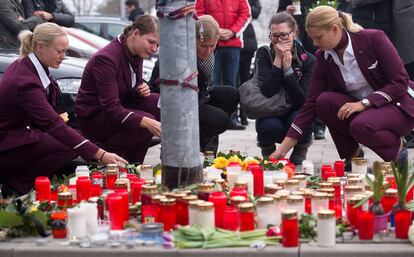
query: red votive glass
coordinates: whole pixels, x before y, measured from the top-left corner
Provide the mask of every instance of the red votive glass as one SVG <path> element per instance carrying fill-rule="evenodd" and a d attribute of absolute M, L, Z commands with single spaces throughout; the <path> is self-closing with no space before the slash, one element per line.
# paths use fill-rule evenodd
<path fill-rule="evenodd" d="M 66 238 L 67 235 L 66 222 L 67 215 L 66 212 L 62 211 L 55 211 L 57 212 L 53 212 L 50 217 L 51 218 L 51 222 L 52 232 L 53 238 L 58 239 Z"/>
<path fill-rule="evenodd" d="M 224 210 L 223 219 L 223 229 L 234 231 L 238 231 L 240 227 L 240 214 L 237 207 L 233 206 L 226 206 Z"/>
<path fill-rule="evenodd" d="M 91 177 L 91 181 L 92 185 L 91 190 L 91 197 L 101 196 L 102 192 L 103 184 L 103 174 L 100 172 L 94 172 Z"/>
<path fill-rule="evenodd" d="M 358 229 L 359 239 L 362 240 L 372 240 L 374 236 L 374 214 L 371 212 L 364 211 L 360 211 L 358 215 Z"/>
<path fill-rule="evenodd" d="M 397 190 L 395 189 L 387 189 L 384 196 L 381 200 L 381 204 L 385 213 L 391 212 L 394 206 L 397 202 L 398 198 L 397 197 Z"/>
<path fill-rule="evenodd" d="M 197 195 L 200 200 L 208 201 L 210 195 L 214 190 L 214 184 L 212 183 L 203 183 L 198 185 L 198 191 Z"/>
<path fill-rule="evenodd" d="M 145 182 L 145 180 L 141 179 L 132 179 L 134 180 L 130 180 L 131 194 L 131 203 L 134 204 L 140 201 L 141 199 L 141 194 L 142 186 Z"/>
<path fill-rule="evenodd" d="M 71 193 L 67 191 L 68 192 L 62 192 L 58 193 L 58 207 L 62 209 L 71 208 L 73 204 L 72 198 L 72 194 Z"/>
<path fill-rule="evenodd" d="M 264 194 L 264 177 L 263 170 L 259 164 L 255 164 L 253 163 L 248 165 L 247 166 L 247 170 L 252 172 L 253 176 L 254 188 L 254 196 L 263 196 Z"/>
<path fill-rule="evenodd" d="M 234 197 L 235 196 L 241 196 L 245 197 L 246 201 L 248 198 L 248 194 L 246 189 L 242 187 L 235 187 L 231 190 L 230 194 L 230 198 Z"/>
<path fill-rule="evenodd" d="M 170 231 L 175 225 L 177 220 L 176 205 L 176 200 L 171 198 L 165 198 L 160 200 L 160 222 L 164 224 L 164 231 Z"/>
<path fill-rule="evenodd" d="M 185 206 L 185 204 L 183 199 L 186 195 L 187 197 L 186 193 L 178 193 L 173 195 L 174 199 L 176 200 L 175 204 L 176 208 L 176 219 L 177 219 L 176 223 L 180 225 L 188 225 L 188 205 Z"/>
<path fill-rule="evenodd" d="M 333 187 L 335 191 L 334 190 L 335 197 L 341 197 L 341 182 L 338 180 L 333 180 L 335 181 L 331 181 Z"/>
<path fill-rule="evenodd" d="M 248 231 L 253 230 L 255 229 L 254 214 L 254 205 L 251 203 L 243 203 L 238 205 L 240 216 L 240 231 Z"/>
<path fill-rule="evenodd" d="M 122 230 L 124 227 L 124 219 L 125 215 L 119 211 L 124 208 L 123 206 L 125 202 L 122 196 L 116 193 L 111 193 L 107 195 L 106 202 L 107 209 L 109 213 L 109 218 L 111 225 L 111 229 L 114 230 Z"/>
<path fill-rule="evenodd" d="M 115 193 L 121 196 L 123 200 L 122 205 L 117 211 L 122 215 L 123 219 L 125 222 L 129 220 L 129 194 L 127 190 L 128 189 L 120 188 L 115 188 Z"/>
<path fill-rule="evenodd" d="M 146 223 L 153 223 L 157 222 L 158 220 L 156 221 L 155 218 L 158 217 L 158 208 L 156 205 L 152 204 L 148 204 L 146 205 L 142 205 L 141 214 L 141 221 L 143 224 Z"/>
<path fill-rule="evenodd" d="M 48 177 L 44 176 L 40 176 L 36 178 L 35 182 L 36 200 L 40 202 L 46 201 L 50 201 L 51 197 L 51 183 Z"/>
<path fill-rule="evenodd" d="M 91 180 L 86 176 L 81 176 L 77 178 L 76 184 L 77 200 L 79 204 L 82 201 L 86 201 L 90 198 L 91 194 L 91 189 L 92 185 L 91 184 Z"/>
<path fill-rule="evenodd" d="M 158 193 L 157 186 L 155 185 L 151 185 L 144 184 L 141 188 L 141 201 L 142 205 L 151 204 L 152 202 L 152 197 Z"/>
<path fill-rule="evenodd" d="M 411 218 L 412 214 L 411 211 L 407 210 L 396 210 L 395 213 L 395 237 L 401 239 L 407 239 L 408 237 L 408 231 L 411 224 Z"/>
<path fill-rule="evenodd" d="M 329 180 L 327 179 L 331 177 L 336 177 L 336 173 L 335 171 L 331 169 L 332 170 L 329 170 L 325 171 L 323 176 L 323 180 L 325 181 Z"/>
<path fill-rule="evenodd" d="M 340 160 L 334 162 L 334 169 L 336 173 L 337 176 L 339 177 L 343 177 L 344 175 L 344 161 Z"/>
<path fill-rule="evenodd" d="M 322 179 L 326 180 L 324 179 L 325 177 L 325 172 L 330 171 L 332 170 L 332 166 L 330 165 L 325 164 L 321 166 L 321 175 Z"/>
<path fill-rule="evenodd" d="M 116 179 L 117 181 L 118 175 L 116 170 L 107 170 L 105 174 L 106 178 L 106 188 L 108 189 L 112 189 L 116 188 L 114 186 Z"/>
<path fill-rule="evenodd" d="M 283 247 L 297 247 L 298 245 L 298 240 L 299 236 L 298 225 L 297 211 L 295 210 L 285 210 L 283 211 L 282 212 L 282 243 Z"/>
<path fill-rule="evenodd" d="M 214 204 L 215 220 L 215 226 L 221 228 L 223 228 L 223 217 L 224 211 L 227 205 L 227 199 L 226 195 L 222 192 L 212 192 L 209 197 L 208 201 L 212 202 Z"/>
<path fill-rule="evenodd" d="M 336 197 L 335 200 L 335 213 L 336 219 L 342 219 L 342 198 L 340 197 Z"/>
<path fill-rule="evenodd" d="M 348 222 L 353 226 L 356 227 L 358 226 L 358 214 L 361 210 L 362 212 L 362 206 L 361 206 L 354 208 L 353 206 L 358 203 L 361 199 L 357 198 L 352 198 L 348 200 L 347 205 L 346 211 L 347 215 Z"/>

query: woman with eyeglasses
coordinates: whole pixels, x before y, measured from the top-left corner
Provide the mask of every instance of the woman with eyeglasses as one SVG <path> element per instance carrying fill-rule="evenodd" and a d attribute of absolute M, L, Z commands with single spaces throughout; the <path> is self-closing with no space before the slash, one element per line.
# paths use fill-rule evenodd
<path fill-rule="evenodd" d="M 266 46 L 259 49 L 256 55 L 257 60 L 256 64 L 259 72 L 259 85 L 264 96 L 270 98 L 282 90 L 286 92 L 287 103 L 292 107 L 285 113 L 280 113 L 273 116 L 261 118 L 256 121 L 256 129 L 258 136 L 258 143 L 261 148 L 263 157 L 267 157 L 277 149 L 275 143 L 281 143 L 298 111 L 303 104 L 307 93 L 315 59 L 313 55 L 307 52 L 296 38 L 298 32 L 295 19 L 287 13 L 278 13 L 272 17 L 269 24 L 270 52 L 270 56 Z M 290 157 L 291 161 L 296 164 L 301 163 L 306 157 L 307 151 L 310 144 L 312 131 L 308 129 L 305 136 L 295 147 Z"/>
<path fill-rule="evenodd" d="M 383 31 L 378 30 L 364 29 L 352 21 L 351 17 L 328 6 L 321 6 L 312 10 L 306 18 L 306 30 L 313 42 L 320 50 L 316 54 L 317 59 L 311 81 L 311 85 L 304 104 L 281 145 L 271 156 L 275 158 L 281 158 L 298 142 L 305 136 L 305 132 L 310 126 L 317 115 L 326 124 L 335 143 L 340 157 L 345 159 L 348 164 L 353 156 L 363 156 L 359 143 L 367 146 L 386 161 L 396 160 L 400 164 L 405 163 L 408 157 L 408 153 L 403 141 L 402 137 L 414 128 L 414 82 L 410 81 L 402 62 L 396 50 Z"/>

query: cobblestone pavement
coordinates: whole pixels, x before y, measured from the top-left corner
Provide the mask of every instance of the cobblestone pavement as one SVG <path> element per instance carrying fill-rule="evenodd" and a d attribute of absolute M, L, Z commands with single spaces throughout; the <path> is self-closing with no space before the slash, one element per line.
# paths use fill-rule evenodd
<path fill-rule="evenodd" d="M 256 137 L 255 124 L 255 120 L 249 120 L 249 124 L 246 130 L 229 130 L 220 135 L 219 147 L 219 151 L 227 152 L 231 149 L 240 150 L 242 155 L 255 156 L 260 156 L 260 149 L 257 145 Z M 308 151 L 307 159 L 311 160 L 317 169 L 319 167 L 323 164 L 333 164 L 334 161 L 340 159 L 328 130 L 325 132 L 326 138 L 323 140 L 314 140 Z M 145 161 L 148 164 L 156 164 L 160 162 L 160 144 L 149 149 Z M 372 165 L 373 161 L 382 159 L 372 151 L 366 147 L 363 148 L 365 156 L 368 160 L 368 165 Z M 412 163 L 414 159 L 414 149 L 409 149 L 409 158 Z"/>

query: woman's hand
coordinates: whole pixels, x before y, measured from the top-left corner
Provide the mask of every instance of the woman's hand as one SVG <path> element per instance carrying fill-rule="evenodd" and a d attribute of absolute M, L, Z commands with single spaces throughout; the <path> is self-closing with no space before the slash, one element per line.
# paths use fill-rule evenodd
<path fill-rule="evenodd" d="M 146 97 L 150 95 L 151 94 L 149 86 L 145 82 L 141 84 L 142 85 L 137 86 L 137 90 L 139 94 L 143 97 Z"/>
<path fill-rule="evenodd" d="M 95 155 L 94 154 L 94 159 L 98 160 L 103 163 L 107 165 L 108 164 L 116 164 L 121 166 L 125 166 L 128 162 L 126 160 L 114 153 L 104 151 L 103 149 L 99 149 Z"/>
<path fill-rule="evenodd" d="M 273 158 L 279 160 L 285 157 L 286 153 L 284 152 L 280 152 L 282 151 L 278 148 L 277 147 L 276 151 L 273 152 L 269 157 L 269 158 Z"/>
<path fill-rule="evenodd" d="M 290 49 L 284 52 L 282 66 L 283 68 L 287 68 L 291 67 L 292 61 L 292 54 Z"/>
<path fill-rule="evenodd" d="M 339 109 L 337 115 L 340 120 L 344 120 L 349 118 L 353 113 L 357 113 L 365 110 L 365 108 L 359 100 L 358 102 L 346 103 Z"/>
<path fill-rule="evenodd" d="M 286 12 L 293 16 L 294 13 L 296 8 L 292 5 L 288 5 L 286 8 Z"/>
<path fill-rule="evenodd" d="M 284 158 L 288 151 L 296 145 L 298 141 L 297 140 L 290 137 L 285 137 L 282 142 L 278 147 L 275 152 L 274 152 L 268 157 L 278 159 Z"/>
<path fill-rule="evenodd" d="M 152 134 L 158 137 L 161 137 L 161 123 L 156 120 L 147 117 L 143 117 L 141 121 L 140 127 L 148 129 Z"/>

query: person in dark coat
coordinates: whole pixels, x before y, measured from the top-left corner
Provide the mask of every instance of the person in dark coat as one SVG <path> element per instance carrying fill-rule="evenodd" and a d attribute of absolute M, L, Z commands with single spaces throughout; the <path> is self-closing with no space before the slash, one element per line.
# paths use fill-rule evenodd
<path fill-rule="evenodd" d="M 78 116 L 80 129 L 93 141 L 127 159 L 130 163 L 143 162 L 146 153 L 153 135 L 161 137 L 160 111 L 157 106 L 159 99 L 159 94 L 150 93 L 149 86 L 142 80 L 142 72 L 143 60 L 157 51 L 158 43 L 158 22 L 155 17 L 148 15 L 143 15 L 134 23 L 126 27 L 123 34 L 113 40 L 108 45 L 97 52 L 88 62 L 83 73 L 81 85 L 75 103 L 75 111 Z"/>
<path fill-rule="evenodd" d="M 199 117 L 200 139 L 200 151 L 203 152 L 207 150 L 213 151 L 217 154 L 218 142 L 218 135 L 226 131 L 229 124 L 231 115 L 235 110 L 239 101 L 239 96 L 237 91 L 234 87 L 228 86 L 212 86 L 213 79 L 214 53 L 219 36 L 219 28 L 218 24 L 212 16 L 208 15 L 202 15 L 196 23 L 196 42 L 197 54 L 198 84 L 199 92 L 198 96 L 199 104 Z M 157 60 L 149 82 L 152 92 L 159 92 L 159 65 Z M 199 30 L 202 26 L 203 30 Z"/>
<path fill-rule="evenodd" d="M 55 23 L 61 26 L 72 27 L 75 21 L 74 16 L 69 10 L 66 6 L 63 0 L 22 0 L 22 4 L 24 9 L 26 18 L 30 17 L 33 15 L 41 16 L 44 20 Z"/>
<path fill-rule="evenodd" d="M 65 53 L 68 47 L 68 40 L 66 34 L 58 25 L 51 23 L 44 23 L 36 28 L 33 33 L 29 31 L 22 32 L 20 37 L 22 42 L 21 51 L 21 57 L 10 65 L 6 70 L 0 83 L 0 165 L 2 169 L 0 179 L 10 188 L 22 194 L 29 192 L 37 176 L 51 176 L 73 159 L 79 155 L 88 161 L 92 159 L 99 160 L 106 164 L 113 163 L 125 165 L 126 161 L 115 154 L 104 151 L 64 123 L 62 118 L 54 110 L 57 104 L 56 99 L 58 86 L 49 73 L 49 67 L 58 68 L 65 57 Z"/>
<path fill-rule="evenodd" d="M 32 30 L 39 24 L 43 23 L 44 21 L 42 17 L 37 15 L 33 15 L 25 18 L 24 10 L 19 0 L 0 0 L 0 48 L 11 49 L 19 49 L 20 42 L 18 38 L 18 34 L 23 30 Z"/>
<path fill-rule="evenodd" d="M 256 55 L 256 63 L 259 73 L 258 72 L 259 85 L 264 96 L 271 98 L 282 89 L 286 92 L 287 103 L 293 106 L 287 113 L 263 118 L 256 120 L 256 126 L 257 136 L 263 157 L 267 157 L 276 150 L 275 143 L 281 143 L 298 111 L 303 104 L 307 93 L 313 68 L 315 61 L 315 57 L 310 53 L 305 50 L 299 41 L 295 39 L 297 32 L 297 25 L 295 20 L 290 14 L 283 12 L 272 16 L 269 25 L 270 32 L 269 37 L 271 41 L 270 48 L 270 52 L 263 47 L 259 48 Z M 290 157 L 290 161 L 296 164 L 301 164 L 306 157 L 308 149 L 311 143 L 311 139 L 312 131 L 309 129 L 304 137 L 295 147 Z"/>
<path fill-rule="evenodd" d="M 384 32 L 380 30 L 365 29 L 354 23 L 348 15 L 327 6 L 321 6 L 312 10 L 308 16 L 306 22 L 307 33 L 313 40 L 314 44 L 320 48 L 316 55 L 317 59 L 312 76 L 310 89 L 303 106 L 291 126 L 280 147 L 270 156 L 278 159 L 283 157 L 304 135 L 304 131 L 308 129 L 317 115 L 323 120 L 329 129 L 338 151 L 340 157 L 350 162 L 351 158 L 361 154 L 360 143 L 371 149 L 386 161 L 396 160 L 400 164 L 405 162 L 408 157 L 408 152 L 403 142 L 402 137 L 414 128 L 414 82 L 410 81 L 402 62 L 396 50 Z"/>
<path fill-rule="evenodd" d="M 140 16 L 144 15 L 144 11 L 139 7 L 139 3 L 138 0 L 128 0 L 126 1 L 125 2 L 126 10 L 129 15 L 128 18 L 129 21 L 135 22 Z"/>
<path fill-rule="evenodd" d="M 250 20 L 250 22 L 243 33 L 243 47 L 240 54 L 239 73 L 239 81 L 238 86 L 242 85 L 245 82 L 249 80 L 251 76 L 250 71 L 252 58 L 253 58 L 255 53 L 258 48 L 256 36 L 254 28 Z M 260 0 L 248 0 L 251 11 L 251 15 L 252 19 L 256 19 L 260 16 L 261 8 Z M 247 117 L 240 108 L 240 121 L 242 125 L 248 125 Z"/>

